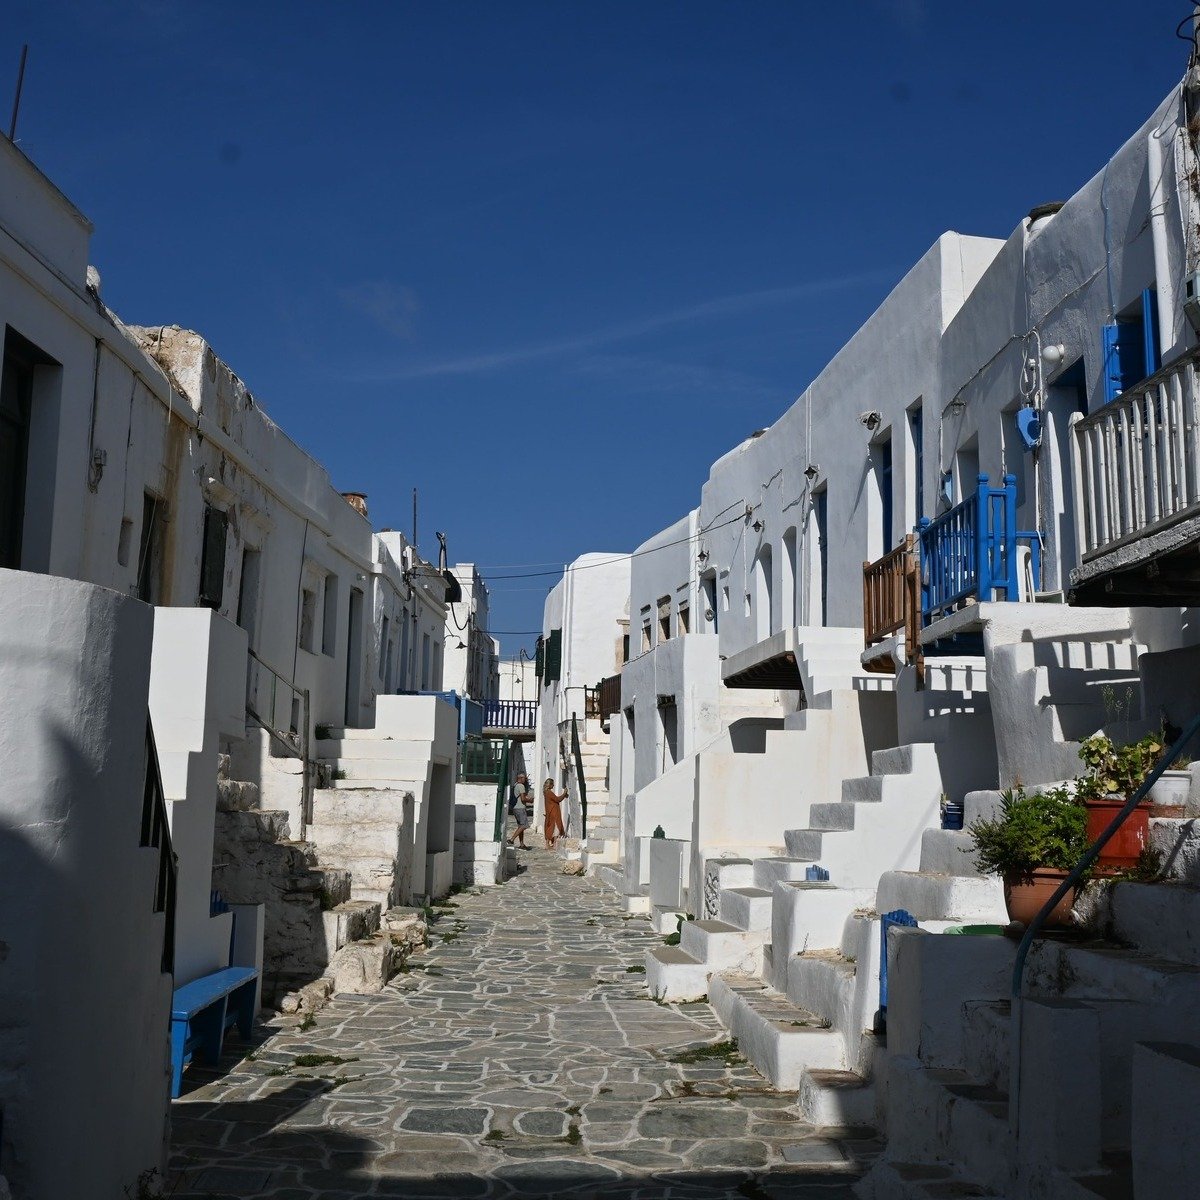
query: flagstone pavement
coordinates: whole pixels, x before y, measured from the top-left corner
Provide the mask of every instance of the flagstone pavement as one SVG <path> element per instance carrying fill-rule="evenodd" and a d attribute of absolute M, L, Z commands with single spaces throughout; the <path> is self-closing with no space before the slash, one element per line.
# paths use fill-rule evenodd
<path fill-rule="evenodd" d="M 165 1192 L 173 1199 L 348 1200 L 353 1197 L 493 1197 L 566 1194 L 585 1200 L 696 1200 L 730 1196 L 756 1200 L 851 1200 L 851 1185 L 881 1148 L 868 1130 L 816 1130 L 797 1119 L 794 1094 L 774 1092 L 741 1057 L 720 1048 L 726 1034 L 707 1003 L 662 1005 L 646 997 L 641 966 L 644 949 L 658 942 L 645 919 L 622 916 L 616 893 L 596 880 L 561 875 L 561 859 L 535 849 L 521 855 L 524 872 L 500 887 L 458 894 L 431 926 L 431 945 L 378 996 L 336 996 L 306 1030 L 294 1019 L 280 1019 L 250 1057 L 237 1062 L 238 1042 L 218 1072 L 188 1069 L 184 1097 L 173 1105 L 171 1172 Z"/>

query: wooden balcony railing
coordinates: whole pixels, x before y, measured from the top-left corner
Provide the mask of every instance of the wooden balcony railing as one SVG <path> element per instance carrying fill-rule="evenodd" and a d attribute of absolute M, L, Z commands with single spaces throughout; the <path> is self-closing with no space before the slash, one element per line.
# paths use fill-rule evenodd
<path fill-rule="evenodd" d="M 477 782 L 484 783 L 498 781 L 502 775 L 502 767 L 507 742 L 504 740 L 468 737 L 461 743 L 459 759 L 459 777 L 464 782 Z"/>
<path fill-rule="evenodd" d="M 1090 415 L 1072 419 L 1077 542 L 1083 562 L 1166 527 L 1200 511 L 1200 350 L 1193 350 Z"/>
<path fill-rule="evenodd" d="M 874 562 L 863 562 L 863 613 L 865 645 L 869 647 L 900 631 L 904 632 L 906 660 L 920 668 L 921 589 L 915 535 L 909 533 L 900 545 Z"/>
<path fill-rule="evenodd" d="M 604 678 L 597 687 L 600 720 L 604 722 L 621 709 L 621 678 L 620 673 Z"/>

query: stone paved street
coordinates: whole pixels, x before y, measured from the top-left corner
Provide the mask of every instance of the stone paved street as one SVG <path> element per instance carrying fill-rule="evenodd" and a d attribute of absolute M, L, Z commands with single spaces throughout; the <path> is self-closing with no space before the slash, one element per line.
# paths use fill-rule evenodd
<path fill-rule="evenodd" d="M 850 1186 L 879 1147 L 863 1132 L 813 1129 L 797 1122 L 793 1095 L 774 1093 L 746 1062 L 720 1045 L 725 1033 L 707 1004 L 661 1005 L 644 996 L 641 952 L 656 941 L 644 920 L 623 918 L 614 892 L 591 879 L 562 876 L 560 860 L 536 849 L 522 856 L 525 872 L 502 887 L 456 896 L 431 928 L 431 946 L 379 996 L 335 998 L 306 1031 L 294 1023 L 271 1034 L 249 1061 L 231 1060 L 222 1074 L 189 1073 L 191 1090 L 173 1107 L 172 1198 L 270 1197 L 274 1200 L 570 1194 L 598 1198 L 743 1196 L 750 1200 L 850 1200 Z M 301 1056 L 330 1056 L 343 1061 L 314 1062 Z"/>

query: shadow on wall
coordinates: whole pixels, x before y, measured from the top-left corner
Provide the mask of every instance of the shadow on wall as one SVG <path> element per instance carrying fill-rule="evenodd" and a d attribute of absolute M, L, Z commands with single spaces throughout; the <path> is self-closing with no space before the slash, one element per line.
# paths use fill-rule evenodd
<path fill-rule="evenodd" d="M 488 1109 L 459 1106 L 442 1110 L 452 1115 L 481 1116 L 478 1135 L 429 1134 L 415 1122 L 409 1135 L 402 1124 L 399 1137 L 375 1113 L 389 1103 L 370 1100 L 366 1090 L 347 1095 L 355 1085 L 307 1078 L 261 1099 L 246 1102 L 175 1104 L 173 1112 L 173 1155 L 165 1192 L 175 1200 L 260 1200 L 283 1196 L 392 1197 L 419 1200 L 456 1197 L 581 1195 L 596 1200 L 636 1200 L 678 1192 L 694 1200 L 724 1200 L 729 1197 L 757 1200 L 851 1199 L 851 1185 L 862 1171 L 813 1165 L 761 1170 L 709 1167 L 689 1171 L 631 1174 L 617 1162 L 591 1160 L 560 1138 L 561 1157 L 555 1157 L 554 1139 L 500 1138 L 500 1152 L 508 1156 L 504 1141 L 536 1143 L 543 1152 L 531 1160 L 516 1145 L 509 1160 L 486 1175 L 478 1173 L 479 1153 L 473 1142 L 481 1138 Z M 364 1128 L 329 1128 L 331 1108 L 349 1114 L 353 1107 Z"/>
<path fill-rule="evenodd" d="M 765 752 L 767 730 L 781 730 L 784 726 L 783 718 L 767 718 L 749 717 L 733 721 L 728 727 L 731 749 L 736 753 L 749 753 L 760 754 Z"/>

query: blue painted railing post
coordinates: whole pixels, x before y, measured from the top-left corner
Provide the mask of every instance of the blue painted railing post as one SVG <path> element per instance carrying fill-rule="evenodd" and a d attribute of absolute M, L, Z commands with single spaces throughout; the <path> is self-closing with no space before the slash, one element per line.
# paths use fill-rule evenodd
<path fill-rule="evenodd" d="M 937 556 L 931 553 L 925 539 L 927 531 L 932 523 L 929 517 L 921 517 L 918 522 L 918 539 L 919 551 L 922 624 L 928 625 L 931 617 L 932 597 L 934 590 L 932 575 L 936 565 Z"/>
<path fill-rule="evenodd" d="M 977 601 L 981 603 L 992 600 L 991 558 L 989 542 L 990 526 L 988 475 L 981 472 L 978 476 L 974 519 L 975 525 L 973 529 Z"/>
<path fill-rule="evenodd" d="M 1016 556 L 1016 533 L 1017 529 L 1016 506 L 1016 476 L 1007 473 L 1003 478 L 1004 488 L 1003 504 L 1004 508 L 1003 553 L 1006 579 L 1005 588 L 1005 600 L 1012 602 L 1019 599 Z"/>
<path fill-rule="evenodd" d="M 880 995 L 878 1024 L 885 1028 L 888 1000 L 888 933 L 891 927 L 896 926 L 911 928 L 916 928 L 918 923 L 911 913 L 903 909 L 897 909 L 880 915 L 880 962 L 879 979 Z"/>

